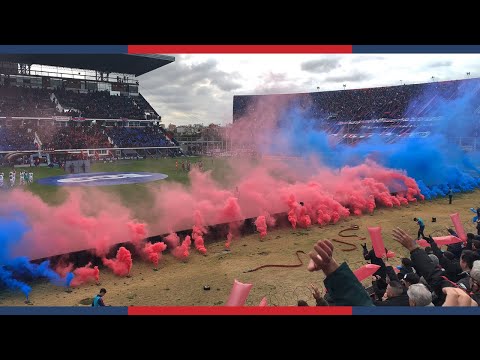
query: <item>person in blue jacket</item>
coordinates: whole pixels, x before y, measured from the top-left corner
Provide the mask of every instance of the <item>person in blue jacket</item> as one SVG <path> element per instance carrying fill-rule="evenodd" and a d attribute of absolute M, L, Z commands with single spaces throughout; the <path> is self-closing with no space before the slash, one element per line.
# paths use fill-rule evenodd
<path fill-rule="evenodd" d="M 101 288 L 99 293 L 94 298 L 92 303 L 92 307 L 105 306 L 106 306 L 103 300 L 103 298 L 106 293 L 107 292 L 105 288 Z"/>
<path fill-rule="evenodd" d="M 419 240 L 426 236 L 424 234 L 425 225 L 424 221 L 420 218 L 416 218 L 415 216 L 414 221 L 416 221 L 419 226 L 418 234 L 417 236 L 417 240 Z"/>

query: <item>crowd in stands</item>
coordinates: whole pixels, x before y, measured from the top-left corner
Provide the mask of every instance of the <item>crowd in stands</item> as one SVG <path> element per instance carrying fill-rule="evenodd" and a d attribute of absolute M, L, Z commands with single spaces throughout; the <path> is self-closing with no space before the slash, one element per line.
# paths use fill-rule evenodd
<path fill-rule="evenodd" d="M 34 88 L 19 86 L 9 86 L 1 84 L 0 87 L 0 117 L 50 117 L 58 115 L 76 117 L 103 119 L 146 119 L 146 112 L 149 113 L 148 119 L 152 120 L 159 119 L 158 115 L 152 107 L 145 99 L 142 95 L 134 96 L 112 95 L 107 91 L 96 91 L 85 93 L 81 93 L 70 90 L 60 89 L 54 91 L 42 88 Z M 63 112 L 59 111 L 54 103 L 50 98 L 52 91 L 61 105 L 65 110 Z"/>
<path fill-rule="evenodd" d="M 115 127 L 111 128 L 106 128 L 106 132 L 114 142 L 115 146 L 120 147 L 158 147 L 171 146 L 170 141 L 167 140 L 163 132 L 157 127 Z"/>
<path fill-rule="evenodd" d="M 396 228 L 393 232 L 393 238 L 405 248 L 410 254 L 410 258 L 403 258 L 400 266 L 396 270 L 391 266 L 387 266 L 383 258 L 378 258 L 373 250 L 369 251 L 366 245 L 362 245 L 365 259 L 381 267 L 374 275 L 370 292 L 363 286 L 346 263 L 338 264 L 333 256 L 334 248 L 333 243 L 327 240 L 318 241 L 310 255 L 309 271 L 323 271 L 326 277 L 324 283 L 327 293 L 322 301 L 318 301 L 319 293 L 312 293 L 317 301 L 317 306 L 324 305 L 353 306 L 480 306 L 480 235 L 468 234 L 467 242 L 449 245 L 444 252 L 437 245 L 431 236 L 424 237 L 430 246 L 424 249 L 418 246 L 416 240 L 400 228 Z M 447 229 L 451 235 L 458 236 L 452 229 Z M 299 302 L 299 306 L 306 304 Z"/>
<path fill-rule="evenodd" d="M 42 149 L 75 149 L 98 148 L 108 148 L 112 147 L 104 130 L 100 126 L 90 125 L 76 126 L 70 125 L 72 126 L 62 127 L 47 126 L 39 130 L 39 135 L 43 142 Z"/>
<path fill-rule="evenodd" d="M 34 131 L 28 132 L 28 129 L 18 124 L 15 126 L 10 126 L 8 127 L 4 125 L 0 127 L 0 151 L 17 151 L 35 150 L 36 146 L 34 143 Z"/>
<path fill-rule="evenodd" d="M 470 79 L 468 80 L 461 80 L 397 86 L 347 90 L 330 91 L 288 95 L 294 105 L 308 110 L 308 115 L 313 119 L 321 119 L 326 121 L 318 122 L 319 126 L 328 133 L 336 134 L 345 130 L 350 134 L 381 133 L 385 135 L 406 135 L 417 129 L 416 131 L 428 132 L 433 122 L 412 123 L 406 123 L 394 120 L 442 116 L 445 110 L 445 102 L 457 98 L 467 92 L 471 101 L 469 105 L 472 113 L 480 113 L 480 103 L 479 99 L 480 79 Z M 246 115 L 248 111 L 256 109 L 255 103 L 262 97 L 258 96 L 235 96 L 234 101 L 234 121 Z M 385 121 L 373 124 L 365 124 L 364 120 L 384 119 Z M 285 97 L 286 95 L 273 95 L 271 96 Z"/>
<path fill-rule="evenodd" d="M 98 91 L 86 93 L 80 93 L 72 91 L 62 90 L 56 90 L 54 93 L 62 107 L 69 109 L 72 108 L 79 111 L 72 112 L 85 118 L 106 119 L 119 119 L 123 118 L 132 119 L 145 119 L 145 109 L 147 102 L 142 97 L 143 103 L 140 99 L 129 96 L 117 95 L 110 95 L 108 91 Z M 149 109 L 152 107 L 148 105 Z"/>
<path fill-rule="evenodd" d="M 50 99 L 50 95 L 49 91 L 45 89 L 35 88 L 20 87 L 0 85 L 0 117 L 24 116 L 29 117 L 50 117 L 56 115 L 56 110 L 54 104 Z"/>

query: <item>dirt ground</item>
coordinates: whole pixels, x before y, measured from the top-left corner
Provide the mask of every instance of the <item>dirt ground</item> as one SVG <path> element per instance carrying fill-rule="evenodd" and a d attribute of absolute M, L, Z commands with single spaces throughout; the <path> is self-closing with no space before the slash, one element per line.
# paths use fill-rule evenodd
<path fill-rule="evenodd" d="M 324 227 L 312 226 L 309 230 L 285 228 L 272 230 L 263 241 L 258 234 L 237 239 L 232 243 L 231 252 L 224 252 L 224 242 L 207 245 L 208 254 L 204 257 L 193 249 L 187 263 L 180 262 L 168 253 L 164 255 L 158 271 L 154 271 L 151 264 L 138 261 L 134 262 L 130 278 L 121 278 L 114 276 L 107 268 L 100 273 L 101 285 L 94 284 L 84 285 L 68 293 L 64 289 L 42 281 L 33 284 L 30 299 L 33 306 L 78 306 L 89 304 L 101 286 L 107 289 L 105 299 L 106 305 L 121 306 L 162 305 L 166 306 L 187 305 L 223 305 L 227 299 L 235 279 L 245 283 L 252 283 L 253 287 L 247 300 L 247 305 L 258 305 L 265 295 L 269 305 L 283 306 L 294 305 L 301 299 L 305 300 L 311 305 L 315 304 L 307 286 L 312 283 L 323 289 L 323 274 L 319 272 L 311 273 L 305 269 L 309 259 L 301 253 L 304 266 L 296 268 L 268 268 L 250 273 L 242 272 L 266 264 L 295 264 L 299 262 L 294 252 L 301 250 L 308 253 L 317 239 L 343 239 L 337 235 L 340 230 L 355 225 L 360 226 L 360 230 L 347 233 L 367 237 L 366 241 L 370 249 L 367 226 L 381 226 L 386 247 L 395 252 L 396 258 L 390 260 L 390 264 L 398 265 L 401 257 L 407 255 L 406 251 L 392 240 L 391 231 L 397 225 L 416 237 L 418 227 L 412 218 L 417 217 L 423 218 L 426 224 L 425 234 L 446 235 L 446 226 L 452 226 L 449 215 L 458 211 L 467 233 L 476 231 L 470 219 L 475 215 L 468 209 L 480 205 L 480 191 L 455 196 L 451 206 L 445 198 L 392 209 L 377 209 L 374 214 L 360 217 L 352 217 L 337 224 Z M 362 256 L 361 240 L 354 238 L 346 240 L 357 244 L 357 250 L 346 252 L 340 251 L 345 245 L 334 243 L 335 247 L 334 255 L 338 262 L 347 261 L 351 268 L 355 269 L 366 263 Z M 23 306 L 25 300 L 22 294 L 3 291 L 0 294 L 0 306 Z M 204 285 L 209 285 L 211 290 L 205 292 Z M 432 223 L 432 217 L 436 217 L 437 222 Z"/>

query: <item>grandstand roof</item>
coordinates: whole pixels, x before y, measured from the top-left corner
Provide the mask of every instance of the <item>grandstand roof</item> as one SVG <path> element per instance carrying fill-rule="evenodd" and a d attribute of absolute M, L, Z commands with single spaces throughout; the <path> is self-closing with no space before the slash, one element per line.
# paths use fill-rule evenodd
<path fill-rule="evenodd" d="M 175 61 L 173 56 L 162 55 L 158 54 L 144 55 L 116 54 L 0 54 L 0 62 L 10 62 L 42 65 L 89 70 L 95 70 L 104 72 L 117 73 L 132 74 L 139 76 L 166 65 Z"/>

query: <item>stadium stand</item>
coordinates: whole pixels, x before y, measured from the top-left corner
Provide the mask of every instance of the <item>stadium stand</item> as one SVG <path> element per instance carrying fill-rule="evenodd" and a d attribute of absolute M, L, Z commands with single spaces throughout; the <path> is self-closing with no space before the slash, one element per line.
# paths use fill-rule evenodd
<path fill-rule="evenodd" d="M 55 107 L 50 99 L 48 90 L 44 89 L 0 85 L 0 117 L 20 116 L 31 117 L 50 117 L 56 115 Z"/>
<path fill-rule="evenodd" d="M 480 78 L 420 84 L 372 88 L 283 95 L 256 95 L 234 96 L 233 109 L 234 122 L 247 115 L 259 99 L 273 97 L 286 100 L 309 110 L 309 116 L 314 119 L 323 120 L 317 124 L 323 130 L 330 134 L 339 134 L 349 137 L 357 138 L 360 133 L 362 137 L 367 137 L 373 133 L 379 133 L 387 136 L 408 135 L 414 131 L 427 136 L 436 117 L 443 114 L 444 109 L 440 104 L 445 101 L 454 99 L 465 90 L 470 93 L 473 101 L 470 105 L 473 112 L 478 113 L 480 109 Z"/>
<path fill-rule="evenodd" d="M 0 151 L 14 151 L 18 150 L 23 151 L 36 149 L 34 142 L 34 133 L 23 127 L 16 125 L 18 126 L 6 127 L 4 126 L 0 127 Z"/>
<path fill-rule="evenodd" d="M 158 127 L 136 127 L 132 128 L 120 127 L 115 127 L 113 128 L 107 128 L 106 131 L 117 147 L 155 147 L 168 146 L 169 144 L 164 134 L 160 131 Z"/>
<path fill-rule="evenodd" d="M 68 152 L 73 149 L 90 150 L 89 154 L 108 156 L 126 157 L 123 146 L 146 148 L 138 153 L 159 156 L 180 154 L 179 150 L 171 147 L 178 146 L 159 125 L 161 118 L 144 97 L 138 92 L 139 81 L 134 78 L 173 62 L 176 58 L 165 55 L 90 54 L 60 55 L 36 54 L 0 54 L 0 156 L 7 158 L 5 153 L 42 151 L 53 151 L 68 154 L 77 154 L 77 151 Z M 108 148 L 116 148 L 116 151 L 107 151 Z"/>
<path fill-rule="evenodd" d="M 85 118 L 100 119 L 146 119 L 145 111 L 147 110 L 145 102 L 137 101 L 131 96 L 117 95 L 111 95 L 106 91 L 97 91 L 86 93 L 76 93 L 73 91 L 62 90 L 53 92 L 63 108 L 72 108 L 78 110 L 80 116 Z"/>

